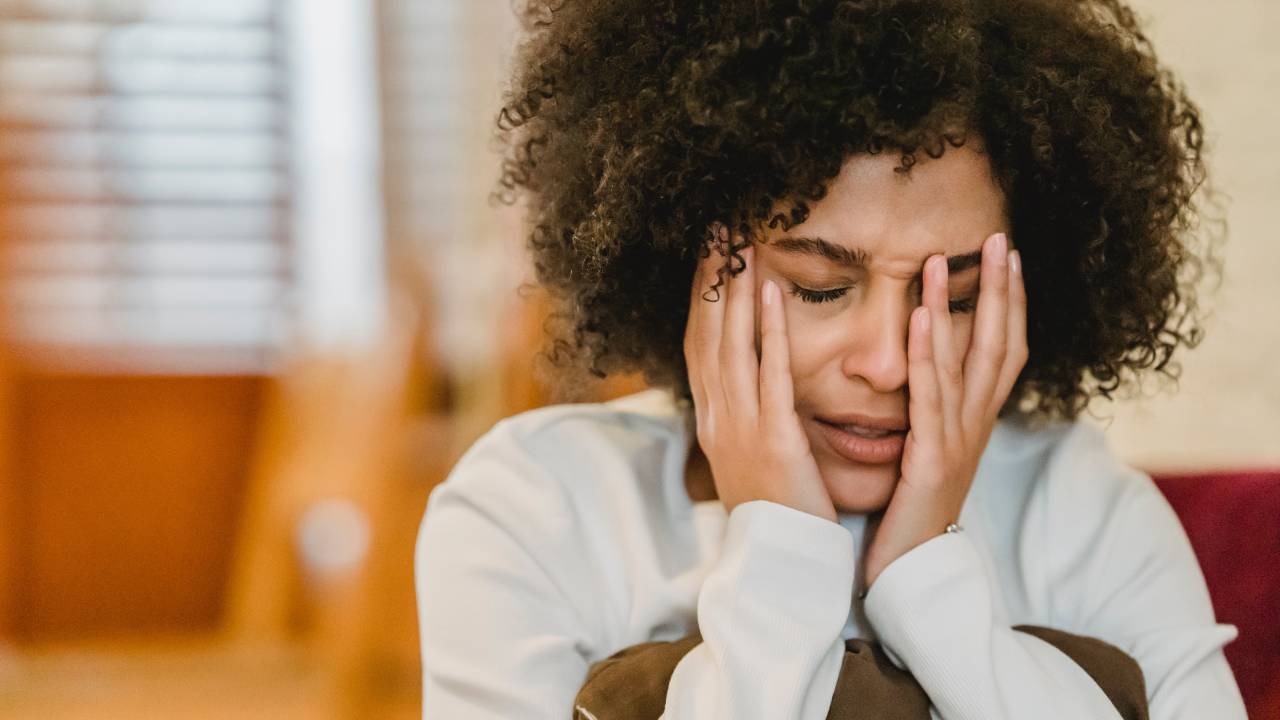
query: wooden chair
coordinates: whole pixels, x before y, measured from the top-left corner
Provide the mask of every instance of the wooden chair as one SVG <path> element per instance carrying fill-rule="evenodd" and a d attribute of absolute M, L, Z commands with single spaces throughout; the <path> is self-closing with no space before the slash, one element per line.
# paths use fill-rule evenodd
<path fill-rule="evenodd" d="M 402 301 L 383 342 L 356 356 L 310 358 L 294 362 L 269 389 L 242 517 L 234 542 L 237 548 L 227 593 L 224 622 L 216 633 L 179 634 L 174 637 L 83 642 L 20 651 L 9 666 L 0 663 L 0 718 L 272 718 L 416 718 L 421 714 L 412 563 L 414 537 L 430 487 L 444 476 L 455 455 L 452 421 L 446 415 L 420 412 L 424 385 L 420 315 Z"/>

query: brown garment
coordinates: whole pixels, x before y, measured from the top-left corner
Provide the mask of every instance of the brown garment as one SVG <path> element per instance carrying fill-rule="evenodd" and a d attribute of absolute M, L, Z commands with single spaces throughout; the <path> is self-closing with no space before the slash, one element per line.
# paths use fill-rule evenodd
<path fill-rule="evenodd" d="M 626 648 L 591 666 L 584 685 L 577 696 L 574 706 L 586 708 L 599 720 L 638 720 L 642 718 L 656 720 L 663 712 L 669 681 L 679 660 L 702 641 L 699 632 L 678 640 L 647 642 Z M 582 716 L 575 710 L 575 720 L 582 720 Z"/>
<path fill-rule="evenodd" d="M 1054 646 L 1068 656 L 1087 673 L 1104 692 L 1125 720 L 1149 720 L 1144 676 L 1139 665 L 1120 649 L 1096 638 L 1076 635 L 1046 627 L 1019 625 L 1013 629 L 1035 636 Z"/>
<path fill-rule="evenodd" d="M 860 639 L 850 639 L 845 642 L 846 650 L 828 714 L 827 720 L 929 720 L 929 698 L 911 674 L 894 666 L 879 644 Z"/>
<path fill-rule="evenodd" d="M 702 641 L 697 632 L 672 642 L 648 642 L 628 647 L 592 666 L 574 704 L 586 710 L 598 720 L 657 720 L 663 711 L 668 683 L 680 659 Z M 878 644 L 858 639 L 846 640 L 846 650 L 827 720 L 929 720 L 930 700 L 911 674 L 894 666 Z M 1123 651 L 1100 640 L 1043 627 L 1023 625 L 1013 628 L 1049 643 L 1070 657 L 1098 684 L 1125 720 L 1148 720 L 1145 684 L 1139 665 Z M 575 720 L 588 717 L 575 711 Z"/>

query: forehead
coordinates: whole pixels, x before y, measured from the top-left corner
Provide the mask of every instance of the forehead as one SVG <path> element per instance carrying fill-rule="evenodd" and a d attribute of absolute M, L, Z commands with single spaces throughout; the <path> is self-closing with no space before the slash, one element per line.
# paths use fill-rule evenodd
<path fill-rule="evenodd" d="M 994 179 L 988 157 L 968 143 L 960 148 L 949 147 L 938 160 L 918 152 L 918 161 L 909 173 L 894 172 L 900 161 L 899 153 L 888 150 L 877 155 L 859 154 L 848 157 L 822 200 L 809 203 L 809 218 L 785 232 L 779 228 L 769 231 L 768 237 L 821 237 L 833 243 L 866 251 L 873 265 L 918 264 L 931 253 L 957 254 L 977 250 L 991 233 L 1008 230 L 1003 194 Z"/>

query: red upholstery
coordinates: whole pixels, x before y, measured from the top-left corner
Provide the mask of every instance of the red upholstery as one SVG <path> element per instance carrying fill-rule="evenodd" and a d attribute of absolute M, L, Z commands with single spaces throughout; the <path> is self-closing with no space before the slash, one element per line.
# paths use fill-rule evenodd
<path fill-rule="evenodd" d="M 1218 620 L 1238 626 L 1239 638 L 1224 648 L 1253 720 L 1280 720 L 1280 471 L 1155 475 L 1156 482 L 1178 514 L 1188 534 L 1206 578 Z"/>

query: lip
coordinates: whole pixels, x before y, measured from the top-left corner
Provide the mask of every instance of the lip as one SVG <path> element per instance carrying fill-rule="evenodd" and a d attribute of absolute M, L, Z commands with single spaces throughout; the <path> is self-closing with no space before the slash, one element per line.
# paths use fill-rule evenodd
<path fill-rule="evenodd" d="M 893 418 L 884 418 L 852 413 L 815 417 L 818 421 L 836 425 L 847 424 L 876 429 L 891 431 L 900 431 L 904 432 L 910 428 L 906 421 Z"/>
<path fill-rule="evenodd" d="M 814 418 L 827 443 L 835 453 L 852 462 L 868 464 L 882 464 L 899 460 L 904 450 L 906 431 L 852 421 L 847 423 L 893 431 L 888 436 L 873 439 L 861 437 L 845 431 L 822 419 Z"/>

